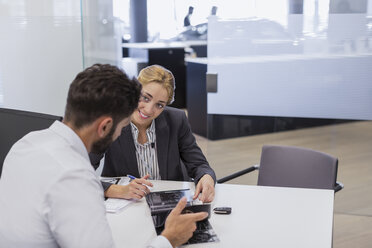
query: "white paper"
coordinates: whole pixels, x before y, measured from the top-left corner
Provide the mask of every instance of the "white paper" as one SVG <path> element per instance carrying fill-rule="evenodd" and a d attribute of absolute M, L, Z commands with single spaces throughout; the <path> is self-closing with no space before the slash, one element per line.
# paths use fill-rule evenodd
<path fill-rule="evenodd" d="M 111 213 L 116 213 L 123 209 L 124 208 L 132 202 L 132 200 L 121 199 L 113 198 L 109 198 L 105 201 L 106 211 L 106 212 Z M 130 180 L 130 179 L 126 177 L 122 177 L 124 178 L 121 178 L 118 184 L 121 185 L 125 185 L 129 184 Z M 106 181 L 105 179 L 104 181 Z"/>

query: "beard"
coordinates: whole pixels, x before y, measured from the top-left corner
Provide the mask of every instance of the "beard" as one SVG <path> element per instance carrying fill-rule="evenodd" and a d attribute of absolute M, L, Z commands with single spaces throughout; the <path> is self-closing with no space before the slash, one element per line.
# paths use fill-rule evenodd
<path fill-rule="evenodd" d="M 93 144 L 91 150 L 92 153 L 99 154 L 105 153 L 106 151 L 113 141 L 113 137 L 115 129 L 116 129 L 116 125 L 113 125 L 113 126 L 110 131 L 105 137 L 100 140 L 99 140 L 94 143 Z"/>

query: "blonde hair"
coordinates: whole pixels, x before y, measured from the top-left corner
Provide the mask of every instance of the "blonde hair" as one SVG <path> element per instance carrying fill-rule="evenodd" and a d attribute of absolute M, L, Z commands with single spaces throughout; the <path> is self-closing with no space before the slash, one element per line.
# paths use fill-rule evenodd
<path fill-rule="evenodd" d="M 167 91 L 168 95 L 168 99 L 167 104 L 171 104 L 174 100 L 175 90 L 175 80 L 173 75 L 170 71 L 163 67 L 159 65 L 151 65 L 141 70 L 138 76 L 138 80 L 142 85 L 146 85 L 153 82 L 161 84 Z"/>

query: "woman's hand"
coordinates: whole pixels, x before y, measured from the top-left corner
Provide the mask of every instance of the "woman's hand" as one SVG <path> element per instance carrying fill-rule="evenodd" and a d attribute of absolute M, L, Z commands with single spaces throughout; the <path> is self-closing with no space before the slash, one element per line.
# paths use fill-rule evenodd
<path fill-rule="evenodd" d="M 134 179 L 127 185 L 112 185 L 106 190 L 105 195 L 107 197 L 113 198 L 134 199 L 140 199 L 149 193 L 150 193 L 148 186 L 153 188 L 153 184 L 147 180 L 149 177 L 149 175 L 147 175 L 143 177 L 138 179 Z"/>
<path fill-rule="evenodd" d="M 210 175 L 206 174 L 205 175 L 201 177 L 196 187 L 195 193 L 193 197 L 193 200 L 195 200 L 199 195 L 201 192 L 201 196 L 198 199 L 204 203 L 212 202 L 214 198 L 215 194 L 214 181 L 212 177 Z"/>

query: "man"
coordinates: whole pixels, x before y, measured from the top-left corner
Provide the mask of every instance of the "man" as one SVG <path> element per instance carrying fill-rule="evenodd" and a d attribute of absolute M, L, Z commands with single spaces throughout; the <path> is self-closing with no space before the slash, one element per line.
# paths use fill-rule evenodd
<path fill-rule="evenodd" d="M 191 17 L 193 13 L 194 8 L 191 6 L 189 6 L 188 12 L 184 19 L 184 27 L 187 27 L 192 26 L 191 23 Z"/>
<path fill-rule="evenodd" d="M 70 86 L 63 123 L 57 121 L 49 128 L 41 131 L 31 132 L 16 143 L 9 152 L 4 162 L 3 173 L 0 182 L 0 247 L 114 247 L 111 233 L 106 219 L 102 187 L 89 161 L 88 152 L 104 152 L 110 144 L 120 135 L 121 131 L 130 121 L 130 116 L 137 107 L 141 88 L 135 79 L 131 80 L 121 71 L 114 66 L 97 64 L 78 74 Z M 186 203 L 184 198 L 170 214 L 166 222 L 164 232 L 151 243 L 151 247 L 166 247 L 177 246 L 185 242 L 190 237 L 195 229 L 195 222 L 205 218 L 207 214 L 203 213 L 180 215 Z"/>

